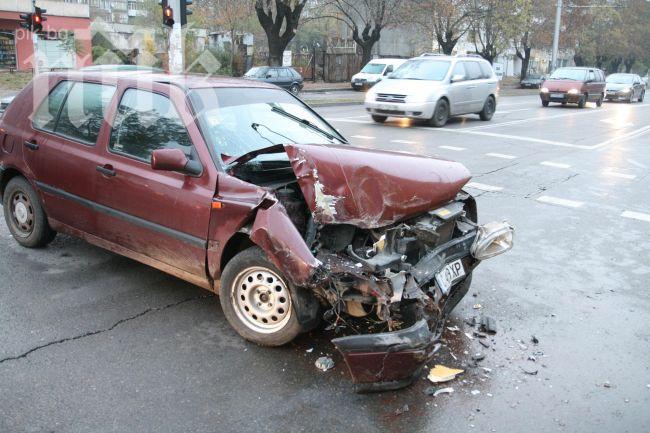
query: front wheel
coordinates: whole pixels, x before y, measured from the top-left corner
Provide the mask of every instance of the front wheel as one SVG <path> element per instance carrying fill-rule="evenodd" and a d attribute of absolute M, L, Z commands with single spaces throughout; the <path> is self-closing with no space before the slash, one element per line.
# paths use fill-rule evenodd
<path fill-rule="evenodd" d="M 300 86 L 299 88 L 298 84 L 292 84 L 289 90 L 290 90 L 291 93 L 295 95 L 299 95 L 298 94 L 300 90 Z"/>
<path fill-rule="evenodd" d="M 441 127 L 446 124 L 449 117 L 449 103 L 444 99 L 439 99 L 436 105 L 432 116 L 429 120 L 429 125 L 436 127 Z"/>
<path fill-rule="evenodd" d="M 544 107 L 548 107 L 549 105 L 549 101 L 545 100 L 542 100 L 542 106 Z"/>
<path fill-rule="evenodd" d="M 582 94 L 578 102 L 578 107 L 580 108 L 584 108 L 586 104 L 587 100 L 587 94 L 584 94 L 583 96 Z"/>
<path fill-rule="evenodd" d="M 596 106 L 599 107 L 601 107 L 603 103 L 604 98 L 605 97 L 601 94 L 599 98 L 596 102 Z"/>
<path fill-rule="evenodd" d="M 221 280 L 220 301 L 225 317 L 238 334 L 247 340 L 263 346 L 281 346 L 291 341 L 303 330 L 298 320 L 289 283 L 282 274 L 268 259 L 259 247 L 251 247 L 239 253 L 228 262 L 224 269 Z"/>
<path fill-rule="evenodd" d="M 485 102 L 482 110 L 479 114 L 481 121 L 489 121 L 493 117 L 496 107 L 496 102 L 494 96 L 490 95 Z"/>
<path fill-rule="evenodd" d="M 376 115 L 372 114 L 371 117 L 373 121 L 379 123 L 383 123 L 387 120 L 387 116 Z"/>
<path fill-rule="evenodd" d="M 645 91 L 642 91 L 638 99 L 638 102 L 643 102 L 644 100 Z"/>
<path fill-rule="evenodd" d="M 44 210 L 41 205 L 38 195 L 29 182 L 23 177 L 15 177 L 10 180 L 5 189 L 4 194 L 4 203 L 3 203 L 5 219 L 10 232 L 16 241 L 24 247 L 33 248 L 43 247 L 50 243 L 54 238 L 56 233 L 49 225 Z"/>

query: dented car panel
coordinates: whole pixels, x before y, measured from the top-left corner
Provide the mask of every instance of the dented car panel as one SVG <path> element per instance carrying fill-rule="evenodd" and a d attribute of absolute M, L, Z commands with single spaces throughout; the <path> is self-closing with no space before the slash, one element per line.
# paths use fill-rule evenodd
<path fill-rule="evenodd" d="M 324 145 L 286 144 L 285 148 L 307 203 L 317 222 L 324 224 L 350 224 L 363 228 L 379 228 L 431 209 L 452 199 L 470 178 L 470 174 L 461 163 L 411 154 L 355 148 L 350 146 Z"/>

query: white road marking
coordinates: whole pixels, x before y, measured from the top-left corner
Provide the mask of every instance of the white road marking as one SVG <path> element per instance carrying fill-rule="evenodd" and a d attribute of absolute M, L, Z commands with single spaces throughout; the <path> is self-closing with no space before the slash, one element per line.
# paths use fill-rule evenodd
<path fill-rule="evenodd" d="M 407 144 L 417 144 L 417 142 L 416 141 L 404 140 L 391 140 L 392 143 Z"/>
<path fill-rule="evenodd" d="M 351 138 L 364 139 L 368 139 L 368 140 L 377 138 L 373 136 L 357 135 L 352 135 Z"/>
<path fill-rule="evenodd" d="M 650 132 L 650 125 L 648 125 L 629 132 L 605 141 L 590 147 L 590 149 L 594 149 L 603 147 L 614 143 L 618 143 L 639 137 L 646 134 Z"/>
<path fill-rule="evenodd" d="M 526 111 L 531 110 L 531 108 L 522 108 L 522 109 L 504 110 L 505 111 L 498 110 L 494 113 L 497 114 L 507 114 L 515 112 Z"/>
<path fill-rule="evenodd" d="M 621 213 L 621 217 L 639 220 L 641 221 L 650 222 L 650 214 L 641 213 L 639 212 L 629 211 L 625 211 Z"/>
<path fill-rule="evenodd" d="M 637 176 L 635 175 L 627 174 L 614 171 L 612 168 L 608 168 L 603 171 L 603 174 L 614 177 L 618 177 L 619 178 L 632 180 L 636 178 Z"/>
<path fill-rule="evenodd" d="M 505 159 L 516 159 L 517 157 L 512 155 L 497 153 L 487 153 L 484 155 L 488 156 Z"/>
<path fill-rule="evenodd" d="M 440 145 L 439 148 L 456 151 L 461 151 L 466 150 L 466 148 L 453 146 Z"/>
<path fill-rule="evenodd" d="M 567 164 L 554 162 L 550 161 L 544 161 L 540 163 L 540 165 L 549 166 L 547 167 L 561 168 L 566 169 L 571 167 L 571 165 Z"/>
<path fill-rule="evenodd" d="M 608 119 L 604 119 L 600 121 L 604 123 L 610 124 L 616 127 L 616 129 L 621 129 L 629 126 L 633 126 L 633 122 L 628 122 L 622 123 L 616 119 L 614 118 L 610 118 Z"/>
<path fill-rule="evenodd" d="M 646 169 L 648 166 L 642 163 L 632 159 L 629 159 L 628 157 L 627 161 L 631 164 L 636 166 L 640 168 Z"/>
<path fill-rule="evenodd" d="M 576 208 L 580 208 L 585 204 L 582 202 L 565 199 L 549 196 L 541 196 L 536 199 L 538 202 L 550 204 L 567 207 Z"/>
<path fill-rule="evenodd" d="M 585 149 L 590 149 L 591 146 L 578 145 L 570 143 L 541 139 L 516 135 L 503 134 L 486 132 L 480 131 L 476 131 L 472 129 L 448 129 L 448 131 L 462 133 L 509 139 L 512 140 L 546 144 L 557 146 L 566 147 Z"/>
<path fill-rule="evenodd" d="M 326 118 L 327 121 L 333 122 L 354 123 L 365 124 L 369 124 L 374 123 L 373 121 L 369 120 L 357 120 L 345 118 Z"/>
<path fill-rule="evenodd" d="M 488 185 L 480 183 L 474 182 L 470 182 L 466 184 L 467 187 L 483 191 L 490 192 L 496 192 L 501 191 L 504 189 L 501 187 Z"/>

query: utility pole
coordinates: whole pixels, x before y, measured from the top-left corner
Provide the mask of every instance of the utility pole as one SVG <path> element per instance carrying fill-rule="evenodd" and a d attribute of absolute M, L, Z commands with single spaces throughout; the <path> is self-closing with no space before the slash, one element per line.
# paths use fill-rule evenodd
<path fill-rule="evenodd" d="M 552 53 L 550 72 L 556 69 L 557 65 L 559 40 L 560 27 L 562 7 L 562 0 L 557 0 L 556 11 L 555 23 Z"/>
<path fill-rule="evenodd" d="M 173 11 L 173 24 L 171 27 L 169 34 L 169 72 L 173 74 L 182 74 L 184 71 L 184 55 L 181 20 L 181 2 L 184 0 L 167 0 L 167 5 L 171 7 Z"/>

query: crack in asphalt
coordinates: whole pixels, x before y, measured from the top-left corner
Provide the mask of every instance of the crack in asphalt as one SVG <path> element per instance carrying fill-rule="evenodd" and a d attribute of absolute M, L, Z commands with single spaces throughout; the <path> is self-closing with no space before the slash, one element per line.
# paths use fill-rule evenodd
<path fill-rule="evenodd" d="M 536 191 L 528 193 L 523 197 L 526 199 L 532 198 L 536 195 L 546 191 L 555 186 L 559 184 L 564 183 L 574 178 L 580 174 L 578 173 L 574 173 L 557 180 L 548 183 L 543 185 L 539 185 Z"/>
<path fill-rule="evenodd" d="M 120 320 L 116 322 L 110 327 L 98 330 L 91 331 L 78 335 L 72 337 L 68 337 L 45 343 L 35 347 L 19 355 L 4 358 L 0 360 L 0 364 L 5 362 L 17 360 L 25 358 L 32 353 L 47 347 L 81 339 L 84 338 L 111 331 L 122 324 L 136 319 L 153 312 L 165 310 L 188 302 L 214 297 L 214 294 L 205 295 L 186 299 L 158 307 L 152 307 L 134 315 Z"/>
<path fill-rule="evenodd" d="M 501 171 L 505 169 L 510 168 L 516 166 L 520 164 L 520 162 L 513 162 L 515 163 L 508 164 L 496 169 L 486 172 L 480 173 L 476 175 L 472 176 L 472 178 L 478 178 L 483 176 Z"/>

